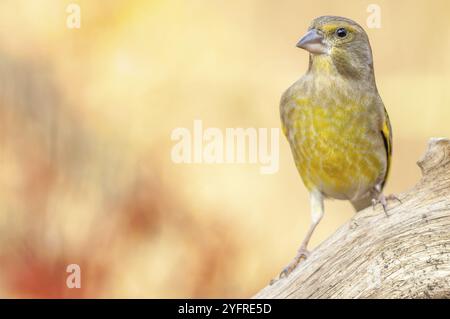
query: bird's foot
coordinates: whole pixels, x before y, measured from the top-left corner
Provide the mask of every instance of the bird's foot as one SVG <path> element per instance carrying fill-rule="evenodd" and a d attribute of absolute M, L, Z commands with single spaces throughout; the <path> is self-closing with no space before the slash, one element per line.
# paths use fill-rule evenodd
<path fill-rule="evenodd" d="M 391 194 L 387 196 L 385 196 L 382 192 L 378 197 L 378 199 L 372 199 L 372 205 L 374 210 L 375 210 L 375 206 L 379 203 L 382 205 L 384 212 L 385 213 L 388 218 L 389 216 L 387 212 L 387 202 L 390 200 L 396 200 L 401 203 L 403 202 L 398 198 L 396 194 Z"/>
<path fill-rule="evenodd" d="M 288 266 L 286 266 L 280 274 L 279 277 L 280 279 L 289 276 L 289 275 L 298 265 L 301 261 L 306 259 L 309 257 L 310 253 L 309 251 L 302 247 L 298 250 L 296 257 L 295 255 L 295 257 Z"/>

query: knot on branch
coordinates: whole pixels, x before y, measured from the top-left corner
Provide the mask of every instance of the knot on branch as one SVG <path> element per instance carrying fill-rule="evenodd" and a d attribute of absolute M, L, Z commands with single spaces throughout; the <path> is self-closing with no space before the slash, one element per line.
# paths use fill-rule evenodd
<path fill-rule="evenodd" d="M 427 151 L 417 163 L 417 164 L 421 169 L 423 177 L 436 170 L 440 170 L 441 172 L 448 171 L 449 167 L 450 159 L 450 139 L 444 138 L 433 138 L 429 140 Z"/>

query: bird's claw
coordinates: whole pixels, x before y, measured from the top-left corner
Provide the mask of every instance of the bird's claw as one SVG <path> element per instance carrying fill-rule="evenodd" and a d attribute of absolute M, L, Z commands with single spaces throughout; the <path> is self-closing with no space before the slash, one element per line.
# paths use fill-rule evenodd
<path fill-rule="evenodd" d="M 280 279 L 283 278 L 287 277 L 298 265 L 301 261 L 308 258 L 310 254 L 310 252 L 303 248 L 300 248 L 297 253 L 297 254 L 291 263 L 283 269 L 279 276 Z"/>
<path fill-rule="evenodd" d="M 384 212 L 385 213 L 388 218 L 389 216 L 387 212 L 387 202 L 390 200 L 396 200 L 400 202 L 401 205 L 402 203 L 402 201 L 394 194 L 390 194 L 387 196 L 381 193 L 378 198 L 379 199 L 372 199 L 372 202 L 373 210 L 375 210 L 375 206 L 379 203 L 382 205 Z"/>

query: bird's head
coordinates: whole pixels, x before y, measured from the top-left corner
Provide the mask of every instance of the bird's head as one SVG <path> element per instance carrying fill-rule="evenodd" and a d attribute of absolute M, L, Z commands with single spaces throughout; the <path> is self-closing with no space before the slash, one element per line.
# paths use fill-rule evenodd
<path fill-rule="evenodd" d="M 313 20 L 306 34 L 298 41 L 297 47 L 307 50 L 311 55 L 312 64 L 314 62 L 314 58 L 318 56 L 320 60 L 329 60 L 341 74 L 351 76 L 358 76 L 360 72 L 367 68 L 371 70 L 373 66 L 371 47 L 366 33 L 360 25 L 349 19 L 341 17 L 331 16 L 322 16 Z"/>

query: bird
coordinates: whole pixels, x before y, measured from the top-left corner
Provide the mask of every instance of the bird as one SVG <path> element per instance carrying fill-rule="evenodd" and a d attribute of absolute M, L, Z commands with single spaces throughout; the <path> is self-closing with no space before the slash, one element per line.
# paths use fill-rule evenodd
<path fill-rule="evenodd" d="M 337 16 L 321 16 L 313 20 L 306 33 L 298 42 L 296 46 L 307 51 L 309 55 L 309 66 L 307 72 L 283 93 L 280 104 L 280 114 L 283 132 L 289 142 L 296 167 L 310 195 L 311 222 L 307 233 L 294 260 L 281 272 L 280 278 L 288 276 L 302 260 L 308 258 L 309 254 L 307 247 L 313 233 L 324 214 L 324 199 L 349 200 L 356 211 L 381 204 L 386 214 L 388 200 L 398 199 L 396 195 L 384 196 L 383 191 L 390 171 L 392 152 L 392 130 L 388 114 L 377 89 L 374 72 L 372 52 L 367 34 L 359 24 L 350 19 Z"/>

